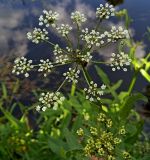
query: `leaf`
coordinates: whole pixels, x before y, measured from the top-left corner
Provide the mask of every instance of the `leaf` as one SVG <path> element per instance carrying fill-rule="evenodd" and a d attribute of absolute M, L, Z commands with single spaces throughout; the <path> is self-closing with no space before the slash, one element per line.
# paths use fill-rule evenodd
<path fill-rule="evenodd" d="M 7 99 L 8 95 L 7 90 L 5 83 L 2 82 L 1 84 L 3 97 L 5 99 Z"/>
<path fill-rule="evenodd" d="M 103 82 L 107 87 L 110 91 L 113 97 L 118 101 L 119 100 L 118 97 L 117 93 L 115 91 L 110 85 L 110 81 L 106 73 L 100 68 L 96 66 L 95 67 L 96 69 L 98 74 L 101 78 L 101 79 Z"/>
<path fill-rule="evenodd" d="M 51 137 L 49 137 L 48 141 L 48 145 L 51 150 L 58 155 L 63 158 L 65 158 L 66 150 L 68 148 L 67 144 L 60 139 L 56 139 Z"/>
<path fill-rule="evenodd" d="M 127 127 L 130 132 L 131 132 L 131 136 L 129 136 L 126 140 L 126 142 L 132 144 L 136 142 L 140 133 L 141 133 L 142 129 L 143 129 L 144 121 L 139 121 L 141 122 L 137 122 L 135 125 L 131 124 L 133 125 L 128 125 L 128 127 Z"/>
<path fill-rule="evenodd" d="M 18 90 L 20 86 L 20 82 L 17 78 L 17 80 L 14 85 L 13 88 L 13 89 L 12 93 L 15 94 Z"/>
<path fill-rule="evenodd" d="M 4 110 L 3 107 L 0 107 L 0 109 L 3 113 L 5 117 L 9 120 L 12 125 L 17 128 L 19 127 L 19 121 L 9 112 Z"/>
<path fill-rule="evenodd" d="M 112 86 L 112 90 L 117 90 L 121 85 L 123 81 L 124 80 L 119 80 L 117 83 Z"/>
<path fill-rule="evenodd" d="M 135 102 L 139 100 L 144 100 L 142 101 L 148 102 L 148 100 L 143 94 L 139 93 L 137 93 L 137 94 L 129 96 L 130 97 L 127 97 L 125 101 L 121 107 L 120 114 L 120 115 L 124 120 L 127 116 L 128 117 L 129 114 L 131 109 L 134 107 Z"/>
<path fill-rule="evenodd" d="M 143 69 L 140 70 L 141 74 L 145 77 L 143 78 L 147 78 L 145 79 L 150 82 L 150 75 Z"/>
<path fill-rule="evenodd" d="M 64 131 L 65 137 L 66 138 L 69 149 L 68 151 L 77 150 L 81 149 L 82 146 L 79 144 L 77 140 L 78 140 L 76 136 L 70 131 L 66 128 Z"/>
<path fill-rule="evenodd" d="M 104 84 L 109 85 L 110 85 L 110 81 L 108 77 L 104 71 L 100 68 L 96 66 L 95 67 L 98 74 L 101 78 L 101 80 L 102 80 Z"/>

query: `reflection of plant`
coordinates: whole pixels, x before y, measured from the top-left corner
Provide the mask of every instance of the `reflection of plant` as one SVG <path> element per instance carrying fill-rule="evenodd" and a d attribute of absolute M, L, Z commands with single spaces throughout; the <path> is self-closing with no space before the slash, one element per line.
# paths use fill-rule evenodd
<path fill-rule="evenodd" d="M 54 53 L 55 61 L 51 63 L 49 59 L 39 61 L 42 63 L 34 65 L 31 60 L 27 60 L 27 59 L 23 57 L 15 59 L 15 65 L 13 69 L 13 73 L 20 74 L 24 74 L 27 78 L 29 75 L 29 71 L 33 68 L 38 67 L 38 72 L 43 72 L 45 76 L 52 71 L 54 67 L 65 65 L 70 65 L 68 72 L 64 73 L 65 79 L 55 93 L 48 93 L 51 95 L 57 95 L 62 87 L 67 81 L 72 83 L 74 86 L 78 81 L 80 72 L 81 70 L 90 89 L 92 88 L 91 83 L 92 79 L 89 74 L 87 70 L 87 65 L 90 63 L 100 63 L 109 64 L 105 62 L 97 61 L 92 60 L 93 56 L 93 52 L 98 49 L 106 46 L 111 43 L 118 42 L 119 40 L 128 39 L 129 35 L 127 30 L 123 29 L 123 27 L 117 27 L 113 26 L 110 31 L 106 31 L 102 33 L 98 31 L 100 23 L 104 20 L 110 17 L 115 15 L 115 10 L 112 5 L 106 3 L 103 7 L 102 3 L 99 8 L 97 8 L 96 14 L 97 22 L 98 20 L 96 27 L 91 30 L 87 28 L 83 29 L 81 25 L 88 19 L 84 15 L 78 11 L 72 13 L 71 18 L 77 29 L 77 45 L 75 46 L 72 42 L 69 37 L 70 32 L 72 31 L 73 27 L 68 24 L 64 24 L 58 25 L 57 22 L 59 18 L 59 14 L 56 12 L 43 10 L 43 15 L 40 16 L 39 21 L 39 25 L 48 27 L 51 26 L 56 29 L 59 34 L 66 39 L 67 44 L 66 48 L 61 48 L 58 44 L 54 44 L 49 41 L 48 33 L 47 29 L 34 28 L 33 32 L 28 32 L 27 35 L 28 39 L 37 44 L 41 42 L 46 42 L 54 47 Z M 125 66 L 129 65 L 131 61 L 129 57 L 125 54 L 121 52 L 120 54 L 112 54 L 117 56 L 110 60 L 110 66 L 112 66 L 112 70 L 115 71 L 115 68 L 119 69 L 123 68 L 124 71 L 128 70 Z M 100 96 L 102 95 L 102 91 L 97 91 L 100 89 L 96 86 L 93 92 L 89 94 L 94 94 L 88 98 L 92 101 L 100 100 Z M 45 110 L 47 106 L 47 103 L 43 103 L 46 101 L 43 101 L 41 107 L 42 110 Z M 50 95 L 48 102 L 52 102 Z M 85 96 L 88 97 L 88 95 Z M 39 106 L 38 109 L 39 111 Z"/>

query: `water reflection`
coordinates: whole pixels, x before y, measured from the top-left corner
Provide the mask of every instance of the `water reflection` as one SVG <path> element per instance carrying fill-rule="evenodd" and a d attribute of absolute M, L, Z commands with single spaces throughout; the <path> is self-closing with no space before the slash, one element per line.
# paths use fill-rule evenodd
<path fill-rule="evenodd" d="M 125 0 L 107 0 L 109 3 L 115 6 L 119 5 L 125 2 L 123 1 Z"/>
<path fill-rule="evenodd" d="M 41 13 L 43 9 L 50 9 L 58 11 L 60 14 L 60 19 L 59 23 L 66 23 L 71 24 L 70 15 L 72 11 L 78 10 L 85 14 L 89 20 L 83 27 L 90 27 L 96 25 L 92 18 L 95 17 L 95 8 L 99 5 L 99 1 L 85 0 L 56 0 L 58 1 L 52 0 L 33 0 L 35 1 L 29 0 L 25 1 L 15 0 L 1 0 L 0 3 L 0 54 L 13 54 L 26 55 L 34 60 L 37 60 L 42 57 L 49 57 L 52 50 L 49 46 L 45 44 L 39 45 L 35 45 L 31 43 L 26 39 L 26 35 L 27 31 L 30 31 L 34 27 L 38 25 L 38 18 Z M 100 56 L 107 59 L 110 53 L 116 50 L 116 46 L 110 46 L 99 51 Z M 60 43 L 64 46 L 64 43 L 59 34 L 53 31 L 49 34 L 51 39 L 54 43 Z M 118 79 L 122 78 L 121 76 L 129 78 L 125 74 L 117 73 L 112 77 L 112 74 L 109 69 L 105 69 L 111 76 L 114 81 L 118 80 Z M 137 50 L 137 54 L 141 57 L 145 54 L 144 48 L 142 46 Z M 111 4 L 117 5 L 123 3 L 123 0 L 108 0 Z M 108 23 L 104 23 L 102 28 L 107 29 L 114 23 L 110 21 Z M 139 27 L 139 22 L 135 21 L 134 28 L 131 30 L 136 30 L 138 33 Z M 71 33 L 70 37 L 74 44 L 76 41 L 75 34 Z M 124 8 L 126 8 L 126 5 L 131 4 L 131 1 L 124 1 Z M 139 84 L 139 86 L 142 86 L 146 83 L 142 80 Z M 142 15 L 149 13 L 145 10 Z M 136 12 L 132 19 L 136 18 Z M 101 0 L 102 4 L 107 1 Z M 123 25 L 123 23 L 119 24 L 114 25 Z M 143 3 L 146 3 L 146 0 L 144 0 Z M 128 8 L 130 12 L 130 7 L 128 7 Z M 142 36 L 139 33 L 138 36 Z M 129 82 L 128 78 L 127 84 Z"/>

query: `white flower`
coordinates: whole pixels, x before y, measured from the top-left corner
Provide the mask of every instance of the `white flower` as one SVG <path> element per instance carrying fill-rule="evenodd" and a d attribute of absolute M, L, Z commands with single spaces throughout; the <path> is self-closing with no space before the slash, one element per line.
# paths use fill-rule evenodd
<path fill-rule="evenodd" d="M 57 26 L 54 24 L 57 19 L 58 21 L 59 14 L 56 12 L 51 11 L 53 10 L 47 11 L 48 10 L 43 10 L 43 16 L 42 14 L 39 18 L 39 25 L 42 26 L 45 24 L 46 27 L 49 27 L 51 25 L 53 27 Z"/>
<path fill-rule="evenodd" d="M 93 56 L 92 56 L 90 52 L 86 52 L 86 54 L 84 54 L 81 52 L 80 51 L 77 55 L 77 59 L 78 57 L 82 62 L 86 62 L 89 63 Z"/>
<path fill-rule="evenodd" d="M 120 39 L 128 39 L 129 37 L 129 35 L 128 30 L 124 30 L 122 26 L 119 26 L 118 28 L 114 26 L 113 25 L 110 32 L 107 32 L 106 30 L 105 35 L 107 38 L 107 42 L 115 42 Z"/>
<path fill-rule="evenodd" d="M 69 71 L 63 74 L 63 76 L 65 76 L 68 81 L 68 82 L 72 82 L 77 83 L 78 81 L 79 76 L 80 72 L 80 70 L 76 70 L 76 69 L 69 68 Z"/>
<path fill-rule="evenodd" d="M 58 32 L 59 33 L 64 37 L 68 35 L 72 29 L 72 27 L 70 25 L 66 24 L 61 24 L 61 26 L 56 28 Z"/>
<path fill-rule="evenodd" d="M 110 66 L 112 67 L 112 71 L 114 71 L 118 70 L 123 69 L 123 71 L 127 71 L 127 68 L 126 67 L 130 65 L 131 61 L 131 60 L 128 55 L 123 52 L 122 52 L 118 54 L 112 53 L 110 60 L 111 62 Z"/>
<path fill-rule="evenodd" d="M 103 90 L 107 87 L 103 84 L 101 87 L 101 89 L 98 89 L 97 84 L 92 81 L 91 80 L 89 88 L 84 88 L 85 93 L 86 95 L 86 99 L 90 100 L 92 102 L 96 100 L 100 100 L 100 97 L 104 94 Z"/>
<path fill-rule="evenodd" d="M 27 33 L 27 38 L 32 41 L 32 42 L 37 44 L 42 41 L 44 40 L 48 40 L 49 39 L 47 35 L 48 35 L 48 31 L 47 33 L 46 29 L 41 30 L 40 28 L 34 28 L 33 32 L 32 33 L 30 32 Z"/>
<path fill-rule="evenodd" d="M 14 66 L 12 72 L 13 73 L 15 73 L 17 75 L 24 74 L 25 77 L 29 77 L 29 73 L 28 73 L 34 66 L 32 64 L 32 60 L 28 60 L 24 57 L 19 57 L 21 58 L 17 58 L 14 62 Z"/>
<path fill-rule="evenodd" d="M 73 23 L 78 23 L 76 24 L 81 25 L 81 23 L 83 23 L 88 19 L 86 19 L 84 14 L 82 14 L 78 11 L 73 12 L 71 14 L 71 18 L 73 21 Z"/>
<path fill-rule="evenodd" d="M 99 46 L 104 43 L 101 38 L 102 38 L 100 35 L 100 33 L 94 30 L 93 29 L 90 33 L 88 29 L 89 28 L 86 28 L 82 30 L 81 38 L 84 42 L 85 40 L 88 45 L 88 48 L 91 48 L 93 46 Z"/>
<path fill-rule="evenodd" d="M 36 109 L 36 110 L 40 111 L 40 110 L 44 111 L 48 108 L 52 108 L 53 110 L 57 110 L 58 107 L 60 107 L 58 106 L 62 104 L 65 99 L 63 96 L 61 96 L 60 92 L 54 92 L 56 93 L 52 92 L 49 92 L 45 93 L 41 93 L 41 95 L 39 99 L 39 101 L 41 104 L 42 105 L 38 105 Z"/>
<path fill-rule="evenodd" d="M 101 4 L 100 5 L 99 9 L 98 7 L 96 13 L 96 17 L 102 19 L 109 19 L 110 16 L 114 16 L 115 14 L 115 10 L 113 6 L 108 4 L 107 2 L 105 5 Z"/>
<path fill-rule="evenodd" d="M 59 46 L 57 43 L 54 47 L 54 51 L 53 51 L 55 58 L 56 63 L 60 63 L 65 64 L 68 60 L 69 62 L 69 58 L 67 54 L 65 53 L 64 52 Z"/>
<path fill-rule="evenodd" d="M 44 77 L 46 77 L 48 74 L 49 73 L 52 71 L 53 66 L 49 59 L 43 60 L 41 58 L 40 62 L 41 62 L 39 65 L 39 69 L 38 70 L 39 72 L 43 72 L 44 73 Z"/>

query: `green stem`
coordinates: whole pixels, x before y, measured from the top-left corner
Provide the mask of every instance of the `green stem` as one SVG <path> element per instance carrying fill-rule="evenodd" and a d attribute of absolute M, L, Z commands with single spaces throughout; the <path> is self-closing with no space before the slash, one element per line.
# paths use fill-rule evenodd
<path fill-rule="evenodd" d="M 57 92 L 62 88 L 66 81 L 66 78 L 61 84 L 57 90 L 55 91 Z"/>
<path fill-rule="evenodd" d="M 138 71 L 139 70 L 135 71 L 134 75 L 133 76 L 133 77 L 128 90 L 128 95 L 130 95 L 135 85 L 137 79 Z"/>
<path fill-rule="evenodd" d="M 77 26 L 77 35 L 78 33 L 77 38 L 77 47 L 79 50 L 80 44 L 80 29 L 78 23 Z"/>
<path fill-rule="evenodd" d="M 47 40 L 43 40 L 53 46 L 55 46 L 55 44 Z"/>
<path fill-rule="evenodd" d="M 110 62 L 106 62 L 96 61 L 90 61 L 91 63 L 100 64 L 110 64 Z"/>
<path fill-rule="evenodd" d="M 95 28 L 95 31 L 97 31 L 99 26 L 102 21 L 100 18 Z"/>
<path fill-rule="evenodd" d="M 71 92 L 71 96 L 74 96 L 76 88 L 76 83 L 72 83 Z"/>
<path fill-rule="evenodd" d="M 72 44 L 72 43 L 67 35 L 66 34 L 66 39 L 68 44 L 71 49 L 73 45 Z"/>
<path fill-rule="evenodd" d="M 48 43 L 54 47 L 55 47 L 56 44 L 53 43 L 47 40 L 43 40 Z M 65 50 L 61 48 L 62 50 L 63 51 L 68 54 L 69 53 Z"/>
<path fill-rule="evenodd" d="M 53 66 L 56 67 L 57 67 L 66 65 L 71 63 L 73 62 L 69 62 L 62 64 L 57 64 Z"/>
<path fill-rule="evenodd" d="M 85 67 L 82 66 L 82 70 L 86 81 L 89 86 L 90 86 L 91 78 L 89 74 L 85 68 Z"/>

